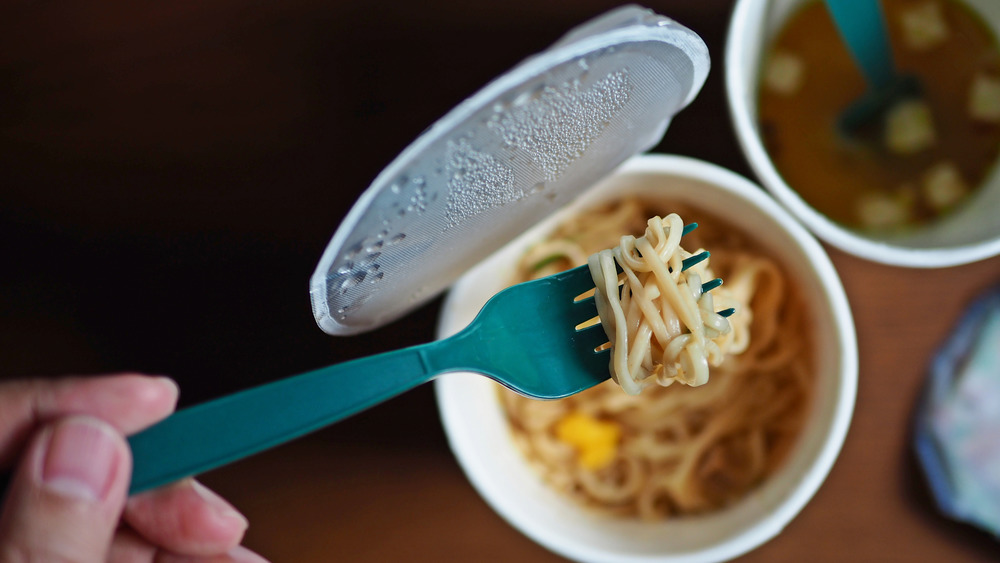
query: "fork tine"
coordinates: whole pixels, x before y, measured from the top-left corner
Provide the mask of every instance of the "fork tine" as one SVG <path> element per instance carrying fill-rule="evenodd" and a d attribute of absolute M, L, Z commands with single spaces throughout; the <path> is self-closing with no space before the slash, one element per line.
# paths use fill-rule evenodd
<path fill-rule="evenodd" d="M 589 270 L 589 265 L 584 265 L 556 274 L 552 276 L 559 288 L 565 295 L 569 295 L 572 299 L 594 288 L 595 284 Z"/>
<path fill-rule="evenodd" d="M 597 305 L 594 301 L 594 297 L 589 297 L 573 304 L 570 314 L 569 320 L 573 321 L 574 328 L 597 318 Z M 601 319 L 597 319 L 597 324 L 601 325 Z"/>
<path fill-rule="evenodd" d="M 687 258 L 682 261 L 682 271 L 685 271 L 695 265 L 709 258 L 711 252 L 705 251 Z"/>
<path fill-rule="evenodd" d="M 576 331 L 572 338 L 575 346 L 582 350 L 593 351 L 598 347 L 608 342 L 608 337 L 599 323 L 595 325 L 585 328 Z"/>
<path fill-rule="evenodd" d="M 716 288 L 717 288 L 723 284 L 723 280 L 720 278 L 716 278 L 714 279 L 702 284 L 701 288 L 703 293 L 708 292 Z"/>

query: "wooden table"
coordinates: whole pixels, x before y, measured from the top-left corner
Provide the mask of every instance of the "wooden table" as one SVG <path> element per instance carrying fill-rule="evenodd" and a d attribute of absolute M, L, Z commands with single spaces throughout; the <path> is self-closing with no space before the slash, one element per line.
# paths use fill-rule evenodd
<path fill-rule="evenodd" d="M 567 28 L 614 5 L 611 1 L 583 0 L 565 6 L 520 0 L 498 3 L 378 1 L 342 2 L 224 0 L 196 4 L 13 1 L 0 8 L 0 366 L 2 377 L 136 370 L 173 375 L 181 384 L 186 405 L 304 370 L 431 339 L 439 302 L 432 302 L 402 320 L 364 337 L 331 339 L 314 327 L 306 282 L 324 246 L 352 202 L 378 172 L 431 122 L 499 73 L 552 42 Z M 473 491 L 447 448 L 430 386 L 415 390 L 329 429 L 203 477 L 229 498 L 252 520 L 245 543 L 276 561 L 559 561 L 502 521 Z M 743 558 L 747 561 L 974 561 L 1000 558 L 1000 546 L 990 537 L 937 514 L 911 452 L 910 425 L 929 359 L 971 299 L 1000 279 L 1000 258 L 946 270 L 908 270 L 877 265 L 830 249 L 856 316 L 861 363 L 857 409 L 844 450 L 818 494 L 780 536 Z M 702 34 L 716 62 L 702 94 L 674 123 L 657 151 L 697 156 L 750 176 L 733 136 L 723 95 L 721 64 L 730 0 L 671 1 L 650 4 Z"/>

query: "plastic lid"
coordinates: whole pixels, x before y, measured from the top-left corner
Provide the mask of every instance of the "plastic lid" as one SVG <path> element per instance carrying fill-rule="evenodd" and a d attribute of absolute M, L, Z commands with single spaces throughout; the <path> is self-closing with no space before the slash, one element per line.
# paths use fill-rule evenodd
<path fill-rule="evenodd" d="M 310 292 L 315 320 L 327 334 L 348 335 L 375 329 L 398 318 L 438 294 L 473 265 L 569 201 L 628 158 L 650 148 L 660 141 L 672 117 L 697 96 L 710 66 L 707 47 L 697 34 L 669 19 L 637 6 L 624 6 L 577 27 L 545 51 L 526 60 L 473 95 L 436 122 L 382 171 L 351 209 L 329 243 L 311 279 Z"/>

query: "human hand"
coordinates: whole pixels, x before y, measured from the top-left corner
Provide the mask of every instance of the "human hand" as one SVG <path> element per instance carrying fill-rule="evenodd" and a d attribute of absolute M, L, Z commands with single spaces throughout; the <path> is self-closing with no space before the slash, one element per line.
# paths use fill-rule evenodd
<path fill-rule="evenodd" d="M 131 469 L 131 453 L 124 438 L 168 416 L 175 408 L 178 390 L 170 379 L 133 375 L 0 382 L 0 467 L 14 465 L 14 475 L 0 511 L 0 563 L 47 561 L 69 561 L 83 563 L 124 562 L 259 562 L 265 560 L 240 545 L 248 521 L 218 495 L 191 479 L 127 498 Z"/>

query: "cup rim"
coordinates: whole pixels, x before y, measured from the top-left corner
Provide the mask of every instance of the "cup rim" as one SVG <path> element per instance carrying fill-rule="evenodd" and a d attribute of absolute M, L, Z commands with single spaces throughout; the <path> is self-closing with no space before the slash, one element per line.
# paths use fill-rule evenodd
<path fill-rule="evenodd" d="M 754 125 L 751 97 L 753 91 L 744 79 L 738 58 L 743 50 L 750 42 L 750 26 L 744 25 L 753 7 L 766 5 L 771 0 L 737 0 L 732 12 L 727 32 L 724 53 L 724 69 L 726 97 L 737 140 L 750 166 L 764 187 L 789 211 L 812 232 L 823 241 L 849 254 L 871 261 L 888 265 L 915 268 L 935 268 L 956 266 L 983 260 L 1000 254 L 1000 238 L 942 248 L 919 249 L 865 237 L 837 224 L 811 206 L 790 186 L 783 180 L 766 151 Z M 763 36 L 757 40 L 763 47 Z"/>
<path fill-rule="evenodd" d="M 841 365 L 836 374 L 832 413 L 824 424 L 825 434 L 818 439 L 819 445 L 798 479 L 775 506 L 750 525 L 717 543 L 696 551 L 662 554 L 617 553 L 579 545 L 555 533 L 532 528 L 515 509 L 505 505 L 501 491 L 485 476 L 490 471 L 481 460 L 470 456 L 468 440 L 472 439 L 462 420 L 457 387 L 468 374 L 449 374 L 435 381 L 435 391 L 442 421 L 449 444 L 465 474 L 482 498 L 507 522 L 537 543 L 552 551 L 575 560 L 591 562 L 666 562 L 723 561 L 751 551 L 776 536 L 804 507 L 814 495 L 828 475 L 844 443 L 853 413 L 857 390 L 858 354 L 854 321 L 840 278 L 824 249 L 808 231 L 758 186 L 742 176 L 711 163 L 687 157 L 667 155 L 640 155 L 628 161 L 614 174 L 659 174 L 690 179 L 712 185 L 745 201 L 765 214 L 797 244 L 806 255 L 823 294 L 827 297 Z M 450 293 L 441 312 L 442 321 L 454 315 L 453 308 L 457 307 Z M 447 327 L 443 321 L 438 328 L 438 338 L 449 335 L 456 327 Z"/>

